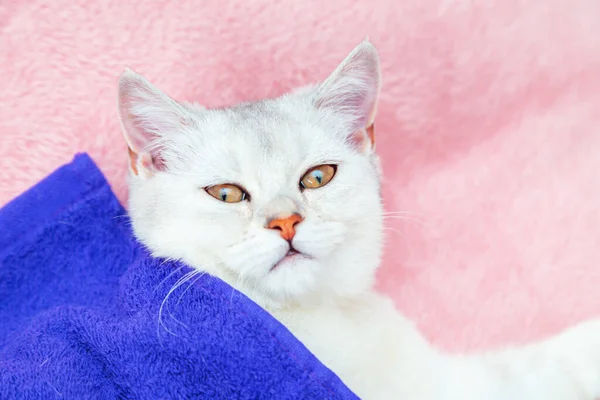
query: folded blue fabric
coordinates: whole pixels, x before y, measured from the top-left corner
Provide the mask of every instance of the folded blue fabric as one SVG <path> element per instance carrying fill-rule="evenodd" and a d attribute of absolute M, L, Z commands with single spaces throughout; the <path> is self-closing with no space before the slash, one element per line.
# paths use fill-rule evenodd
<path fill-rule="evenodd" d="M 101 173 L 87 155 L 82 154 L 0 210 L 0 399 L 352 399 L 356 398 L 333 373 L 320 363 L 288 330 L 252 301 L 223 282 L 207 275 L 199 275 L 169 293 L 179 280 L 193 269 L 179 263 L 154 259 L 133 239 L 126 214 Z"/>

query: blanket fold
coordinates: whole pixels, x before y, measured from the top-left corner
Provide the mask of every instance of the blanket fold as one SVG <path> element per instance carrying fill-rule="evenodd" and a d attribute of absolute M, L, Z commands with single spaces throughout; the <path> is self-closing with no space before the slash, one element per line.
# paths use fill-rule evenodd
<path fill-rule="evenodd" d="M 356 399 L 340 379 L 323 365 L 282 325 L 249 299 L 218 279 L 202 274 L 180 263 L 154 259 L 133 238 L 126 213 L 113 194 L 102 174 L 87 155 L 81 154 L 5 207 L 0 212 L 0 399 L 193 399 Z"/>

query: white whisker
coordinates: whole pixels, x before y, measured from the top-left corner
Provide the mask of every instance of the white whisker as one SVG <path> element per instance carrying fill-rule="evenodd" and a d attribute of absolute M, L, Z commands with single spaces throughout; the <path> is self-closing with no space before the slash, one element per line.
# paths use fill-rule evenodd
<path fill-rule="evenodd" d="M 179 304 L 182 298 L 189 289 L 200 279 L 207 273 L 204 272 L 202 273 L 201 273 L 197 276 L 191 281 L 183 292 L 178 298 L 176 305 L 180 305 Z"/>
<path fill-rule="evenodd" d="M 421 226 L 425 226 L 426 224 L 422 221 L 416 219 L 398 215 L 394 215 L 392 216 L 388 215 L 383 217 L 384 220 L 399 220 L 403 221 L 412 222 Z"/>
<path fill-rule="evenodd" d="M 164 324 L 162 316 L 165 305 L 170 316 L 173 320 L 185 327 L 185 325 L 172 316 L 171 312 L 169 307 L 168 300 L 172 293 L 185 283 L 201 272 L 200 270 L 193 269 L 192 271 L 188 272 L 181 277 L 171 288 L 161 303 L 159 308 L 158 317 L 157 334 L 160 341 L 160 327 L 162 326 L 166 331 L 174 336 L 178 336 L 173 332 Z"/>
<path fill-rule="evenodd" d="M 173 275 L 180 271 L 180 270 L 184 268 L 184 266 L 181 266 L 170 273 L 158 284 L 154 290 L 155 291 L 167 280 Z M 165 260 L 158 266 L 161 267 L 168 261 Z"/>

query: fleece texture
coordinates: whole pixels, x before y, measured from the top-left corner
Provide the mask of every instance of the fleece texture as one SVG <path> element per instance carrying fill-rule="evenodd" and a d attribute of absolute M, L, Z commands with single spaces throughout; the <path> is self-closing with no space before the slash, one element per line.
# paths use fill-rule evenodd
<path fill-rule="evenodd" d="M 116 120 L 116 78 L 127 64 L 176 98 L 216 106 L 280 94 L 294 87 L 325 78 L 352 48 L 368 35 L 381 52 L 384 84 L 376 122 L 378 149 L 383 158 L 385 203 L 387 211 L 407 211 L 406 220 L 387 219 L 388 235 L 380 285 L 434 342 L 451 349 L 485 347 L 537 338 L 588 317 L 600 316 L 600 51 L 600 2 L 596 0 L 330 0 L 231 0 L 129 1 L 37 0 L 0 2 L 0 203 L 5 203 L 80 151 L 88 151 L 101 166 L 121 201 L 126 199 L 126 149 Z"/>
<path fill-rule="evenodd" d="M 289 331 L 252 301 L 223 282 L 204 274 L 194 275 L 187 282 L 182 280 L 192 269 L 184 265 L 152 258 L 134 239 L 125 213 L 101 173 L 87 155 L 79 155 L 72 163 L 61 168 L 0 211 L 0 288 L 0 399 L 43 399 L 357 399 L 335 375 L 318 361 Z"/>

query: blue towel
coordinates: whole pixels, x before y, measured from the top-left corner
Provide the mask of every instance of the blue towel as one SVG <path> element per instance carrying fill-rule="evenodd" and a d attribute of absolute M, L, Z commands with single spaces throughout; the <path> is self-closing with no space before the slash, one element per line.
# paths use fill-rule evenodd
<path fill-rule="evenodd" d="M 83 153 L 0 210 L 0 399 L 356 399 L 338 377 L 324 366 L 282 325 L 249 299 L 223 282 L 207 275 L 198 275 L 175 290 L 164 300 L 172 287 L 192 269 L 180 263 L 154 259 L 133 239 L 126 214 L 101 173 L 87 155 Z"/>

